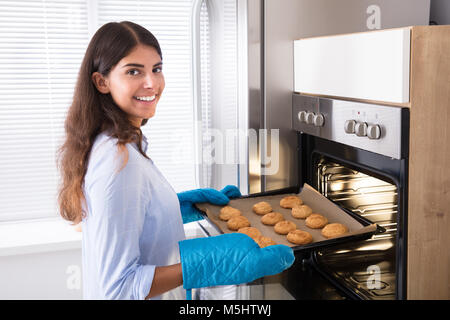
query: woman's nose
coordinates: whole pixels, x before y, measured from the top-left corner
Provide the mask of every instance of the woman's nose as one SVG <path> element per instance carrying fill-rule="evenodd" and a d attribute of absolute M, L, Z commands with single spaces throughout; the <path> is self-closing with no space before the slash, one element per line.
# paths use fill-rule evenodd
<path fill-rule="evenodd" d="M 152 74 L 150 74 L 146 76 L 144 80 L 144 87 L 147 88 L 152 88 L 154 87 L 156 82 Z"/>

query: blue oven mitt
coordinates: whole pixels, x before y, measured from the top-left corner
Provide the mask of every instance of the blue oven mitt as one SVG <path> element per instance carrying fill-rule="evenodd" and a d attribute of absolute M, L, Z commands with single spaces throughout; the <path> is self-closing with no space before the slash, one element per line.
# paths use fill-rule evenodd
<path fill-rule="evenodd" d="M 197 203 L 208 202 L 212 204 L 219 205 L 226 205 L 232 197 L 233 198 L 242 196 L 239 190 L 236 186 L 228 185 L 220 191 L 210 188 L 197 189 L 188 191 L 181 192 L 177 194 L 179 200 L 183 223 L 186 223 L 203 219 L 204 217 L 200 211 L 195 208 L 194 204 Z"/>
<path fill-rule="evenodd" d="M 240 233 L 230 233 L 217 236 L 204 238 L 196 238 L 179 242 L 180 257 L 182 266 L 183 286 L 187 291 L 187 297 L 190 298 L 190 289 L 220 285 L 230 285 L 250 282 L 264 276 L 277 274 L 290 267 L 293 263 L 295 259 L 292 249 L 285 245 L 274 245 L 260 248 L 256 242 L 247 235 Z"/>

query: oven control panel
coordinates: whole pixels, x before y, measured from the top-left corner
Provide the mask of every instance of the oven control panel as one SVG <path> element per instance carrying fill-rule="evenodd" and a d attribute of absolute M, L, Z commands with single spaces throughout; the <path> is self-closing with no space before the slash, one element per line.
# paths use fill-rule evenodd
<path fill-rule="evenodd" d="M 376 124 L 368 124 L 365 122 L 360 122 L 353 120 L 346 120 L 344 125 L 344 129 L 346 133 L 351 134 L 355 134 L 358 136 L 362 137 L 366 136 L 370 139 L 380 139 L 381 135 L 381 129 L 380 125 Z"/>
<path fill-rule="evenodd" d="M 324 125 L 324 115 L 320 113 L 316 114 L 313 112 L 303 111 L 299 111 L 297 117 L 298 115 L 298 120 L 302 123 L 304 123 L 318 127 L 320 127 Z"/>
<path fill-rule="evenodd" d="M 388 156 L 394 158 L 400 159 L 402 156 L 402 130 L 403 122 L 407 120 L 404 116 L 405 111 L 404 108 L 342 100 L 322 98 L 293 93 L 293 129 L 308 134 L 316 136 Z"/>

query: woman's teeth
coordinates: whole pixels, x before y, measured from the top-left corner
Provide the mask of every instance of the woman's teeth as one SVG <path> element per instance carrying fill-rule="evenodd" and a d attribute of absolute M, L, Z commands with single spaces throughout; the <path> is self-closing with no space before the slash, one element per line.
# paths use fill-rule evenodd
<path fill-rule="evenodd" d="M 155 95 L 151 96 L 147 96 L 137 97 L 138 96 L 134 97 L 138 100 L 145 101 L 153 101 L 155 99 Z"/>

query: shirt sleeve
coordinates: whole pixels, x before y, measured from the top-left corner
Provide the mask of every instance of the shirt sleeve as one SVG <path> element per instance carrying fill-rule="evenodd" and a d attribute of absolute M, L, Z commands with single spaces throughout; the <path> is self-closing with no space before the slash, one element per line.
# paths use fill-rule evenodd
<path fill-rule="evenodd" d="M 86 189 L 90 205 L 86 223 L 89 241 L 86 246 L 90 252 L 89 257 L 96 260 L 94 264 L 98 270 L 88 270 L 94 272 L 100 289 L 105 299 L 144 299 L 150 291 L 156 267 L 152 265 L 145 265 L 140 263 L 140 248 L 139 243 L 144 224 L 146 212 L 150 199 L 147 183 L 143 177 L 139 162 L 130 160 L 118 173 L 116 169 L 112 175 L 99 171 Z"/>

